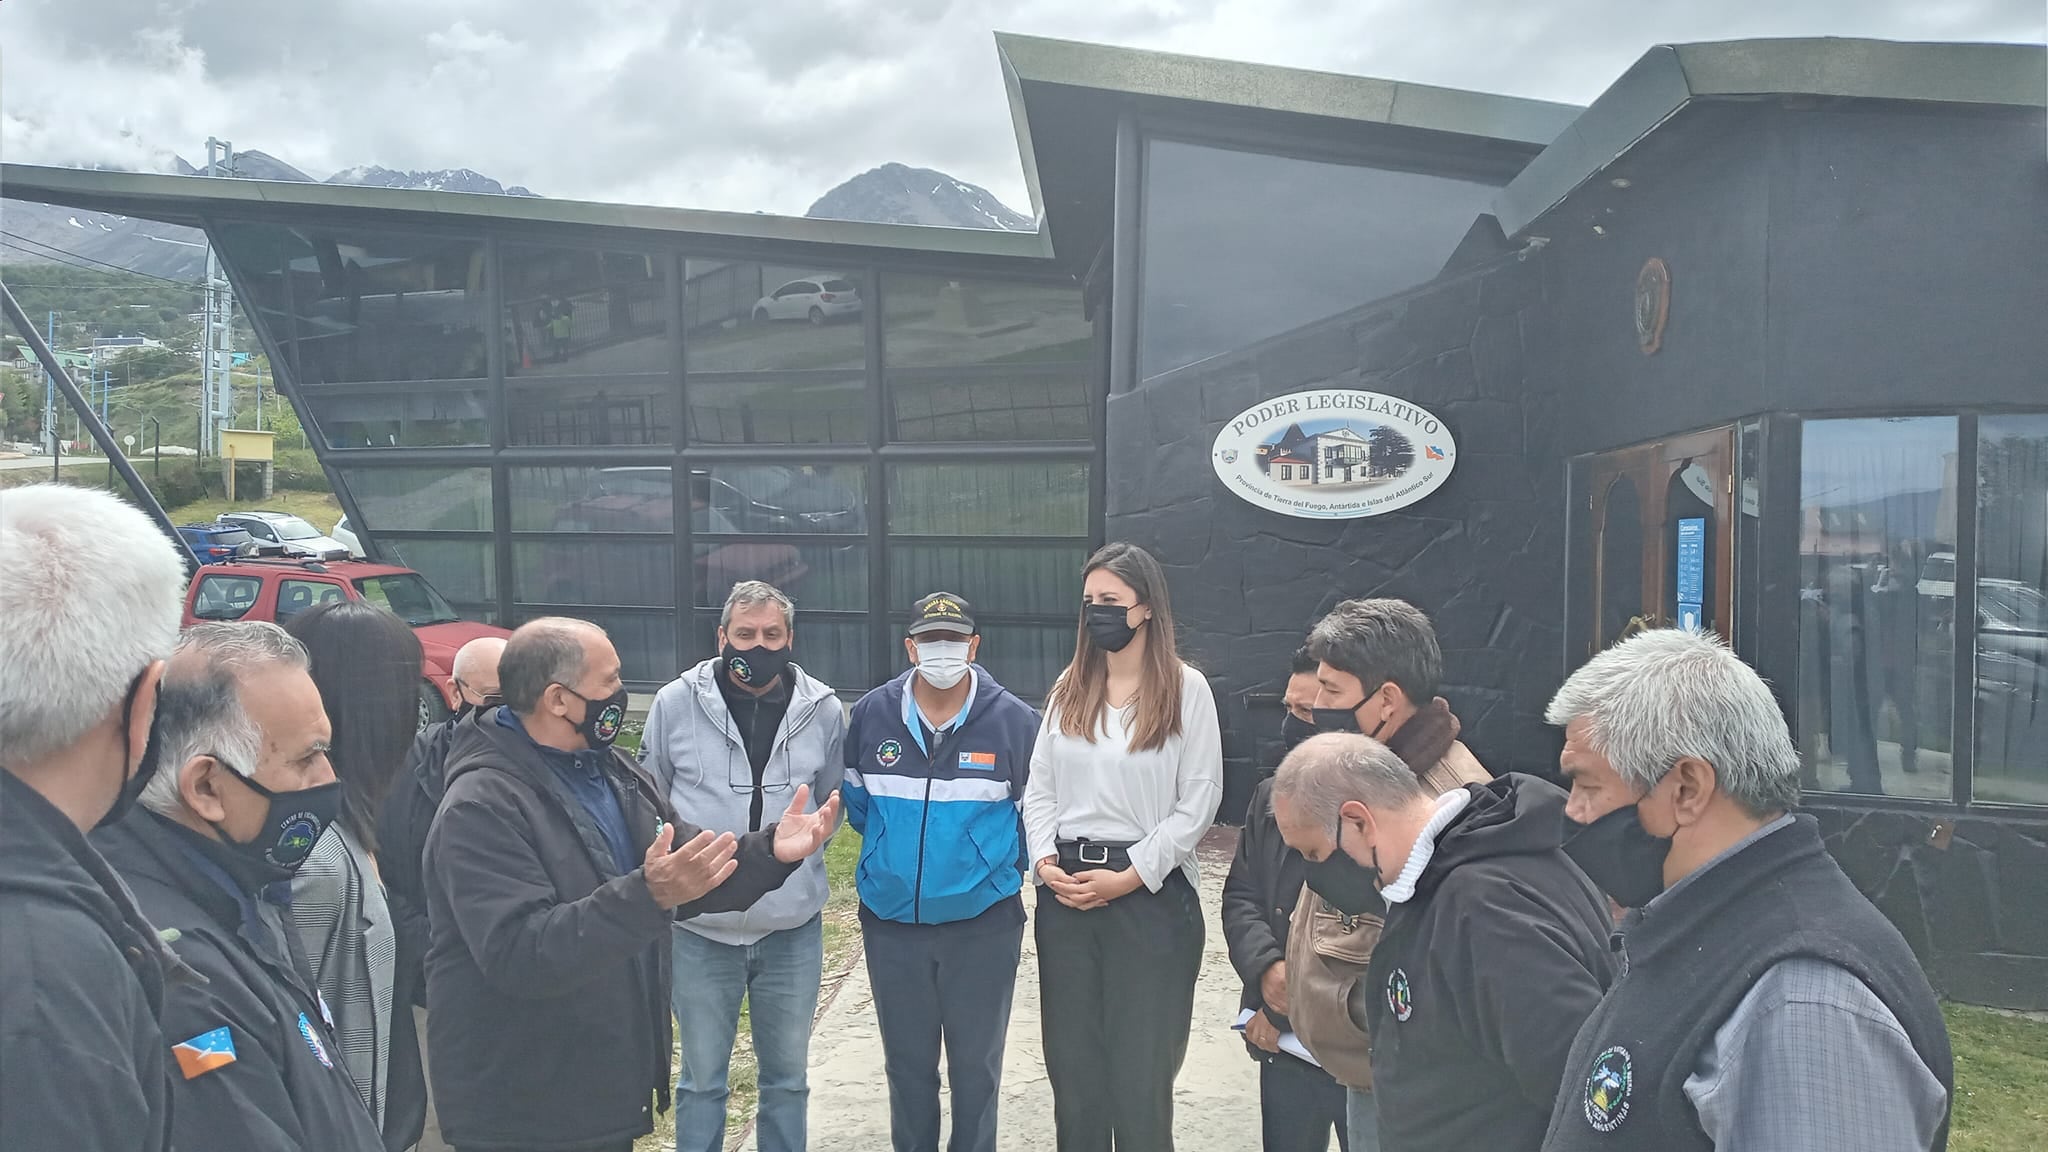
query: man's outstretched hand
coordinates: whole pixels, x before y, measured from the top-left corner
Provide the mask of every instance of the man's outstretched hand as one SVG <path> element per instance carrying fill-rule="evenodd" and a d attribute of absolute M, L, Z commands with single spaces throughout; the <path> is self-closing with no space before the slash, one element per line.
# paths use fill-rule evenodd
<path fill-rule="evenodd" d="M 800 785 L 788 807 L 777 822 L 772 852 L 778 861 L 788 864 L 803 860 L 822 848 L 836 827 L 841 805 L 840 794 L 835 790 L 816 812 L 805 812 L 810 796 L 809 785 Z"/>
<path fill-rule="evenodd" d="M 732 833 L 716 834 L 706 830 L 682 845 L 672 847 L 676 826 L 664 823 L 644 858 L 642 872 L 649 889 L 659 908 L 672 909 L 699 899 L 723 883 L 737 868 L 737 839 Z"/>

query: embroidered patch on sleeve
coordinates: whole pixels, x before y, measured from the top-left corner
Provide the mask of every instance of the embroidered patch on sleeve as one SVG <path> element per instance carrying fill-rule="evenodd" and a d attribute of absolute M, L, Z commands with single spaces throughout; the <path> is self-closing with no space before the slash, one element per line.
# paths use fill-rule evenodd
<path fill-rule="evenodd" d="M 174 1045 L 172 1050 L 184 1078 L 190 1080 L 235 1062 L 237 1058 L 230 1029 L 223 1026 Z"/>
<path fill-rule="evenodd" d="M 962 770 L 993 771 L 997 766 L 997 755 L 991 752 L 960 752 L 957 766 Z"/>

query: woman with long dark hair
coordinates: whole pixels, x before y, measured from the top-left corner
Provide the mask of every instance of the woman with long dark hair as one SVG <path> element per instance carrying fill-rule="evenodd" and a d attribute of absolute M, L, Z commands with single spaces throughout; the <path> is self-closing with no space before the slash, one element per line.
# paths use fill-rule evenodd
<path fill-rule="evenodd" d="M 1138 1152 L 1171 1152 L 1173 1083 L 1186 1051 L 1205 932 L 1196 887 L 1195 849 L 1221 801 L 1222 758 L 1216 707 L 1206 679 L 1179 659 L 1165 575 L 1152 555 L 1133 545 L 1115 542 L 1098 551 L 1083 568 L 1083 608 L 1074 657 L 1051 690 L 1033 755 L 1023 810 L 1029 846 L 1040 888 L 1036 908 L 1043 1044 L 1054 1101 L 1059 1152 Z"/>
<path fill-rule="evenodd" d="M 385 1131 L 387 1147 L 408 1148 L 418 1137 L 426 1103 L 410 1012 L 393 1010 L 398 940 L 375 859 L 377 818 L 387 793 L 404 766 L 417 727 L 422 648 L 411 628 L 391 612 L 363 600 L 324 604 L 293 617 L 284 625 L 306 648 L 332 731 L 329 759 L 343 790 L 342 816 L 316 846 L 292 882 L 291 935 L 329 1011 L 342 1056 L 365 1104 Z"/>

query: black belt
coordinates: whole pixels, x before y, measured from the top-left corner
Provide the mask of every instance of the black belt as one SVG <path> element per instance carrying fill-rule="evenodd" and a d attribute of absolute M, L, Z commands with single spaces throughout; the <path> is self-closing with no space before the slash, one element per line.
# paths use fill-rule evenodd
<path fill-rule="evenodd" d="M 1127 850 L 1134 842 L 1108 842 L 1082 839 L 1056 841 L 1059 867 L 1070 873 L 1087 870 L 1104 869 L 1121 872 L 1130 868 L 1131 862 Z"/>

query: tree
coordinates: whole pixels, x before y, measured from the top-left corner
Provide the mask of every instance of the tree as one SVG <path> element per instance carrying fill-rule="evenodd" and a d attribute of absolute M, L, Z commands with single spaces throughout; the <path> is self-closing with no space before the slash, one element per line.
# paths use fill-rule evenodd
<path fill-rule="evenodd" d="M 1415 460 L 1415 447 L 1404 434 L 1389 425 L 1376 425 L 1368 435 L 1369 449 L 1368 474 L 1376 478 L 1399 475 L 1411 467 Z"/>

